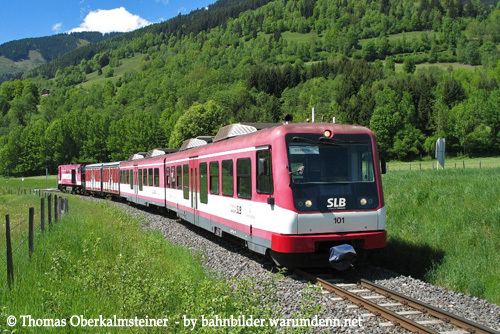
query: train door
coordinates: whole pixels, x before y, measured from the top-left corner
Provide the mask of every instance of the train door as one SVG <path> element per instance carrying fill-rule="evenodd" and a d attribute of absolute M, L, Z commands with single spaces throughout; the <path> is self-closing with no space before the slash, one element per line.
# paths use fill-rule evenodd
<path fill-rule="evenodd" d="M 138 169 L 137 165 L 135 165 L 133 171 L 134 169 L 133 176 L 133 185 L 134 195 L 133 197 L 135 202 L 138 203 L 139 197 L 138 199 L 139 184 L 138 173 Z M 142 180 L 141 181 L 142 183 Z"/>
<path fill-rule="evenodd" d="M 199 164 L 198 160 L 190 160 L 189 162 L 190 178 L 189 176 L 190 184 L 190 193 L 191 207 L 193 210 L 193 224 L 198 225 L 199 220 L 198 205 L 199 183 L 198 179 L 199 175 Z"/>
<path fill-rule="evenodd" d="M 103 176 L 103 172 L 104 168 L 101 166 L 99 170 L 99 179 L 100 177 L 99 185 L 100 191 L 102 194 L 103 190 L 103 184 L 104 180 L 103 182 L 104 177 Z"/>
<path fill-rule="evenodd" d="M 76 171 L 77 170 L 73 169 L 71 171 L 71 181 L 72 185 L 75 185 L 76 183 Z"/>

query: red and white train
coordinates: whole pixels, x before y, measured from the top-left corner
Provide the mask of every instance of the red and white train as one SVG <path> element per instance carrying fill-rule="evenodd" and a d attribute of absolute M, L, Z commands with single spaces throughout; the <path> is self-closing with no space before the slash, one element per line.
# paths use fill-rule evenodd
<path fill-rule="evenodd" d="M 329 263 L 341 269 L 351 262 L 356 251 L 377 249 L 386 246 L 386 218 L 376 140 L 372 130 L 359 126 L 315 123 L 311 124 L 285 124 L 281 125 L 235 124 L 223 127 L 214 138 L 200 137 L 185 141 L 180 150 L 168 153 L 157 151 L 145 156 L 137 154 L 127 161 L 81 165 L 59 165 L 59 187 L 94 195 L 109 195 L 142 205 L 164 208 L 175 212 L 183 219 L 220 236 L 227 234 L 241 239 L 249 249 L 258 253 L 270 255 L 275 262 L 291 267 Z"/>

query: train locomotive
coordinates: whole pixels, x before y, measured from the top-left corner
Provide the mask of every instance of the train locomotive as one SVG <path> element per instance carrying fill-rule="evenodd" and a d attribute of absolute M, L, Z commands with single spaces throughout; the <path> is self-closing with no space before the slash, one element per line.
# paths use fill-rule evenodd
<path fill-rule="evenodd" d="M 238 239 L 254 252 L 269 256 L 278 264 L 291 268 L 330 265 L 338 269 L 348 268 L 358 253 L 380 248 L 386 246 L 386 219 L 377 146 L 373 132 L 365 127 L 325 123 L 281 124 L 238 123 L 222 127 L 215 137 L 199 137 L 186 140 L 179 150 L 163 151 L 159 150 L 136 154 L 126 161 L 80 165 L 65 165 L 58 168 L 59 188 L 96 196 L 110 196 L 143 206 L 152 206 L 175 212 L 181 219 L 221 236 L 231 236 Z M 67 170 L 75 170 L 70 179 L 75 184 L 68 184 Z"/>

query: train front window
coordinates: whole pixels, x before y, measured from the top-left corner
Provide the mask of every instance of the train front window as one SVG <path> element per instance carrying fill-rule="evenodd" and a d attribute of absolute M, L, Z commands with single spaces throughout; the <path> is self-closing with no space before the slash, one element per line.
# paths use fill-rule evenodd
<path fill-rule="evenodd" d="M 290 172 L 293 183 L 338 183 L 361 182 L 374 182 L 373 163 L 371 147 L 370 142 L 340 143 L 333 142 L 315 144 L 307 141 L 303 142 L 298 139 L 298 141 L 289 143 L 288 149 L 290 165 Z"/>
<path fill-rule="evenodd" d="M 297 208 L 304 211 L 315 210 L 346 209 L 373 209 L 378 205 L 377 186 L 375 180 L 374 163 L 371 138 L 367 135 L 357 135 L 337 134 L 332 138 L 325 138 L 320 135 L 308 134 L 287 135 L 290 182 L 293 190 L 295 203 Z M 334 207 L 330 205 L 336 197 L 345 199 L 348 205 L 344 207 Z"/>

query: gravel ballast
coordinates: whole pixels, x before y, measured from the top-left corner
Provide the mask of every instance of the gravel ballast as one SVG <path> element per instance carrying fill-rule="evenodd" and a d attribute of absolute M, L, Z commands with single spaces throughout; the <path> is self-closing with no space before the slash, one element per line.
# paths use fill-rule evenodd
<path fill-rule="evenodd" d="M 253 280 L 258 286 L 273 290 L 274 295 L 259 296 L 273 304 L 278 315 L 285 318 L 295 318 L 305 314 L 318 314 L 318 318 L 343 319 L 361 318 L 363 327 L 336 327 L 334 332 L 357 333 L 408 333 L 404 329 L 394 326 L 381 326 L 380 323 L 388 323 L 384 319 L 369 315 L 369 312 L 320 289 L 293 275 L 277 272 L 270 261 L 259 255 L 251 252 L 239 245 L 220 238 L 188 223 L 121 203 L 113 202 L 113 204 L 123 209 L 130 215 L 142 221 L 144 230 L 158 230 L 170 242 L 188 248 L 199 256 L 206 270 L 222 278 L 233 280 Z M 500 330 L 500 307 L 478 298 L 458 293 L 409 277 L 380 268 L 366 267 L 358 273 L 362 277 L 393 290 L 430 304 L 434 306 L 496 330 Z M 327 329 L 317 327 L 312 332 L 332 332 L 332 328 Z M 437 327 L 436 331 L 449 330 L 447 326 Z"/>

